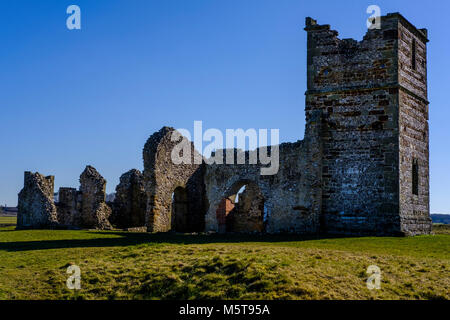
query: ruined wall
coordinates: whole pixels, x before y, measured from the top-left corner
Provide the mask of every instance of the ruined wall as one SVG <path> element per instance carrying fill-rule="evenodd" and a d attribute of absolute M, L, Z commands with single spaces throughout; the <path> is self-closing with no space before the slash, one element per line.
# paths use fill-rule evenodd
<path fill-rule="evenodd" d="M 25 172 L 24 177 L 24 187 L 20 192 L 18 196 L 18 205 L 17 228 L 51 228 L 57 226 L 57 211 L 53 201 L 54 187 L 54 176 L 48 176 L 46 177 L 38 173 Z"/>
<path fill-rule="evenodd" d="M 81 209 L 81 226 L 84 228 L 111 229 L 112 227 L 108 220 L 111 213 L 111 208 L 105 203 L 106 189 L 106 180 L 98 173 L 96 169 L 88 165 L 80 177 L 80 191 L 82 196 Z"/>
<path fill-rule="evenodd" d="M 403 89 L 399 82 L 399 38 L 399 22 L 405 19 L 397 14 L 390 14 L 381 18 L 381 29 L 369 30 L 363 40 L 359 42 L 351 39 L 339 39 L 336 31 L 330 30 L 330 25 L 318 25 L 312 18 L 307 18 L 305 29 L 308 33 L 308 89 L 306 93 L 306 106 L 307 120 L 311 111 L 322 110 L 324 119 L 323 144 L 323 203 L 322 228 L 324 232 L 351 234 L 400 234 L 404 232 L 400 215 L 400 166 L 400 139 L 399 121 L 401 121 L 399 103 Z"/>
<path fill-rule="evenodd" d="M 204 227 L 204 191 L 202 157 L 196 152 L 192 143 L 185 138 L 175 141 L 171 141 L 172 133 L 176 130 L 168 127 L 164 127 L 154 134 L 147 140 L 143 151 L 145 188 L 147 196 L 147 202 L 146 223 L 149 232 L 163 232 L 171 230 L 183 232 L 196 231 L 203 231 Z M 177 187 L 181 187 L 186 189 L 188 202 L 188 209 L 185 226 L 175 225 L 172 213 L 172 195 Z M 190 150 L 189 163 L 184 163 L 176 164 L 172 162 L 171 154 L 175 146 L 180 146 L 180 140 L 187 151 Z M 194 163 L 194 160 L 200 160 L 200 164 Z"/>
<path fill-rule="evenodd" d="M 216 164 L 206 165 L 205 179 L 206 191 L 206 197 L 208 201 L 208 211 L 205 219 L 206 231 L 222 231 L 220 215 L 218 220 L 217 210 L 223 205 L 223 199 L 229 198 L 237 193 L 242 186 L 252 184 L 257 186 L 263 195 L 265 209 L 267 213 L 267 220 L 265 224 L 265 232 L 272 233 L 316 233 L 319 229 L 321 202 L 321 191 L 320 187 L 321 171 L 321 155 L 320 132 L 321 124 L 320 111 L 309 117 L 304 140 L 293 143 L 284 143 L 279 146 L 280 164 L 278 173 L 274 175 L 261 175 L 260 169 L 263 164 L 248 164 L 250 153 L 246 152 L 246 164 Z M 221 152 L 225 158 L 226 151 L 217 150 L 216 155 Z M 240 151 L 235 150 L 236 154 Z"/>
<path fill-rule="evenodd" d="M 56 203 L 58 215 L 58 222 L 63 226 L 72 226 L 76 227 L 81 225 L 81 217 L 80 213 L 81 207 L 81 193 L 74 188 L 65 188 L 63 187 L 59 189 L 59 199 L 58 203 Z"/>
<path fill-rule="evenodd" d="M 265 232 L 264 219 L 264 197 L 261 191 L 257 185 L 251 183 L 247 185 L 245 190 L 241 193 L 234 209 L 228 217 L 228 227 L 227 231 L 244 233 L 261 232 Z"/>
<path fill-rule="evenodd" d="M 116 194 L 113 205 L 113 212 L 110 218 L 110 222 L 114 225 L 120 228 L 132 228 L 145 226 L 145 219 L 147 200 L 145 191 L 145 187 L 143 175 L 139 170 L 133 169 L 120 176 L 120 182 L 116 188 Z"/>

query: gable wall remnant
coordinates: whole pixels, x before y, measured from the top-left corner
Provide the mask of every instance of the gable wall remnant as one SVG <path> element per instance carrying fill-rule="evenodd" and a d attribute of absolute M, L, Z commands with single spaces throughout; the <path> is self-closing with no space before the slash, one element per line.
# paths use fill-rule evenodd
<path fill-rule="evenodd" d="M 84 228 L 111 229 L 112 227 L 108 219 L 111 214 L 111 208 L 106 203 L 106 181 L 98 172 L 95 168 L 88 165 L 80 177 L 80 191 L 82 196 L 81 205 L 81 226 Z"/>
<path fill-rule="evenodd" d="M 172 141 L 172 135 L 176 130 L 169 127 L 163 127 L 161 130 L 153 134 L 147 141 L 143 149 L 144 169 L 145 188 L 147 195 L 147 202 L 146 223 L 149 231 L 154 232 L 178 231 L 182 232 L 203 231 L 204 227 L 204 194 L 203 171 L 202 161 L 196 165 L 197 157 L 201 159 L 201 155 L 196 151 L 192 143 L 186 138 L 181 136 L 179 140 Z M 179 187 L 186 188 L 188 202 L 187 209 L 188 215 L 185 226 L 176 226 L 173 218 L 172 209 L 174 190 Z M 172 160 L 172 151 L 176 145 L 181 145 L 185 145 L 185 150 L 190 150 L 189 163 L 174 164 Z M 181 149 L 179 154 L 182 155 Z"/>
<path fill-rule="evenodd" d="M 115 197 L 113 204 L 113 212 L 110 219 L 111 223 L 117 227 L 122 228 L 130 228 L 145 227 L 145 218 L 147 201 L 146 200 L 145 185 L 143 175 L 138 169 L 133 169 L 121 175 L 119 185 L 117 185 Z"/>
<path fill-rule="evenodd" d="M 24 186 L 18 196 L 18 204 L 17 227 L 18 229 L 27 228 L 51 228 L 57 226 L 57 212 L 53 201 L 54 185 L 54 176 L 44 176 L 38 173 L 26 172 L 24 174 Z"/>

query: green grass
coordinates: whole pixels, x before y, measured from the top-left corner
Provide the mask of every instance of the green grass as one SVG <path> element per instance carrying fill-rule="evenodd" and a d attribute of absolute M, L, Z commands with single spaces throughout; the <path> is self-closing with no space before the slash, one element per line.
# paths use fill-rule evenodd
<path fill-rule="evenodd" d="M 450 247 L 449 227 L 438 227 L 436 235 L 405 238 L 360 238 L 304 239 L 293 236 L 270 236 L 145 234 L 114 231 L 32 230 L 15 231 L 13 226 L 0 227 L 0 299 L 449 299 L 450 285 L 449 275 Z M 67 268 L 71 263 L 81 267 L 81 290 L 73 291 L 66 288 Z M 368 265 L 378 265 L 382 272 L 381 290 L 368 290 L 366 286 Z"/>
<path fill-rule="evenodd" d="M 435 233 L 446 234 L 450 234 L 450 225 L 442 224 L 434 224 L 433 227 L 433 229 Z"/>
<path fill-rule="evenodd" d="M 5 226 L 16 225 L 17 219 L 15 216 L 0 216 L 0 226 Z"/>

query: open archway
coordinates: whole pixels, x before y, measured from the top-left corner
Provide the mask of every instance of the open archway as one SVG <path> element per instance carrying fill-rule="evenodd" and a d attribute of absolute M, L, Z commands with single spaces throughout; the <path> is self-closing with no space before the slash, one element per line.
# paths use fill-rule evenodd
<path fill-rule="evenodd" d="M 241 233 L 264 232 L 265 228 L 264 205 L 264 197 L 258 185 L 252 181 L 242 180 L 235 183 L 225 195 L 217 208 L 216 215 L 219 228 L 219 232 L 237 232 Z"/>
<path fill-rule="evenodd" d="M 188 213 L 189 207 L 188 196 L 186 188 L 181 187 L 177 187 L 174 191 L 172 195 L 172 209 L 171 230 L 178 232 L 188 232 Z"/>

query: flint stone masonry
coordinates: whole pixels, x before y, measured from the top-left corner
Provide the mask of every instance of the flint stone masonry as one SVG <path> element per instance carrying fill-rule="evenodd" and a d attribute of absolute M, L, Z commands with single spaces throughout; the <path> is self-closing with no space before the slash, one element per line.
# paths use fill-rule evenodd
<path fill-rule="evenodd" d="M 25 228 L 52 228 L 58 225 L 57 216 L 57 211 L 53 202 L 54 186 L 54 176 L 48 176 L 46 177 L 38 173 L 25 172 L 24 177 L 24 187 L 20 192 L 18 196 L 18 204 L 17 227 L 18 229 Z"/>
<path fill-rule="evenodd" d="M 205 204 L 203 174 L 202 157 L 194 148 L 193 144 L 184 137 L 180 136 L 179 140 L 172 141 L 172 135 L 175 131 L 175 128 L 163 127 L 161 130 L 153 134 L 146 142 L 143 152 L 145 188 L 147 196 L 146 223 L 149 232 L 161 232 L 170 231 L 187 232 L 204 231 L 204 220 Z M 174 193 L 176 188 L 183 188 L 186 192 L 187 201 L 185 219 L 177 219 L 173 211 L 173 201 Z M 181 146 L 190 151 L 189 163 L 173 164 L 171 153 L 176 145 Z M 200 164 L 194 163 L 200 159 Z M 179 154 L 183 155 L 181 149 Z M 182 222 L 177 224 L 177 221 Z"/>
<path fill-rule="evenodd" d="M 274 175 L 260 175 L 261 163 L 254 165 L 246 163 L 242 165 L 236 164 L 215 164 L 207 165 L 205 174 L 206 196 L 209 204 L 209 208 L 205 218 L 206 231 L 224 231 L 217 218 L 217 212 L 222 203 L 223 199 L 229 198 L 234 195 L 245 185 L 257 186 L 263 197 L 263 203 L 266 208 L 268 217 L 264 231 L 270 233 L 301 233 L 306 234 L 319 232 L 321 205 L 321 191 L 320 187 L 321 169 L 320 161 L 322 153 L 320 141 L 321 123 L 320 111 L 315 116 L 310 118 L 306 128 L 305 139 L 294 143 L 285 143 L 278 146 L 280 158 L 280 167 L 278 173 Z M 249 215 L 234 219 L 239 231 L 245 231 L 241 220 L 254 221 Z M 257 149 L 258 150 L 245 152 L 246 160 L 251 157 L 250 152 L 267 152 Z M 257 230 L 254 223 L 249 223 L 246 229 Z M 216 154 L 225 155 L 227 151 L 216 150 Z M 238 153 L 243 151 L 236 150 L 235 160 Z M 273 151 L 273 145 L 269 152 Z"/>
<path fill-rule="evenodd" d="M 227 231 L 231 232 L 250 233 L 257 232 L 259 233 L 264 231 L 264 198 L 259 188 L 256 184 L 251 183 L 246 185 L 246 189 L 239 195 L 239 199 L 234 208 L 227 217 L 228 226 Z"/>
<path fill-rule="evenodd" d="M 109 219 L 111 213 L 111 209 L 105 201 L 106 195 L 105 191 L 106 187 L 106 180 L 99 174 L 95 168 L 88 165 L 80 177 L 80 188 L 78 192 L 75 188 L 66 188 L 64 187 L 59 189 L 59 198 L 56 204 L 57 209 L 58 227 L 71 228 L 112 229 Z"/>
<path fill-rule="evenodd" d="M 131 228 L 144 227 L 145 223 L 146 205 L 147 205 L 144 180 L 143 175 L 139 170 L 133 169 L 121 175 L 119 185 L 117 185 L 115 198 L 113 204 L 113 211 L 110 220 L 113 225 L 119 228 Z"/>
<path fill-rule="evenodd" d="M 108 219 L 111 214 L 111 208 L 105 203 L 106 191 L 106 180 L 98 173 L 96 169 L 88 165 L 80 177 L 80 192 L 82 196 L 81 205 L 81 226 L 84 228 L 111 229 L 112 227 Z"/>
<path fill-rule="evenodd" d="M 82 199 L 81 197 L 81 193 L 74 188 L 65 188 L 63 187 L 59 189 L 59 200 L 56 204 L 58 213 L 58 222 L 63 226 L 74 227 L 81 226 L 81 213 L 80 215 L 81 207 L 81 203 Z"/>

